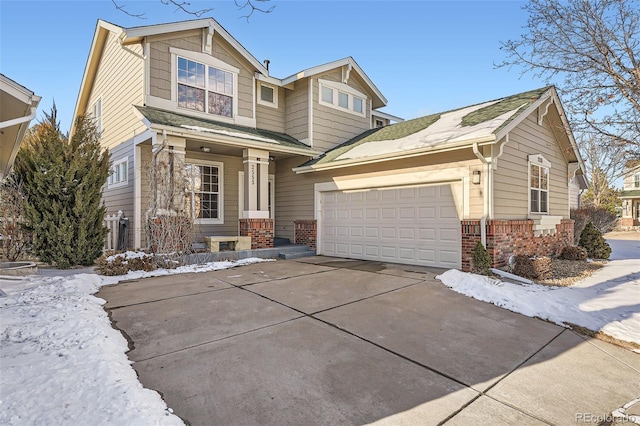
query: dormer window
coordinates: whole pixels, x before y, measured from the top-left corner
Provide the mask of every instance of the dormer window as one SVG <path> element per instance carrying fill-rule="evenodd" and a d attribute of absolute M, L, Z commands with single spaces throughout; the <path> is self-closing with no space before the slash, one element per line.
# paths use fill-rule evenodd
<path fill-rule="evenodd" d="M 320 96 L 319 103 L 326 106 L 364 117 L 366 116 L 366 95 L 343 83 L 327 80 L 319 79 L 320 87 Z"/>

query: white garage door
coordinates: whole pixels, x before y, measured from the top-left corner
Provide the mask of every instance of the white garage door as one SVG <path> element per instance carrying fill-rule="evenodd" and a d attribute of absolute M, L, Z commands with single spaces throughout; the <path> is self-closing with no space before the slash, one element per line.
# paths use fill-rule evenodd
<path fill-rule="evenodd" d="M 425 186 L 359 191 L 334 191 L 321 193 L 321 254 L 332 256 L 449 268 L 459 268 L 461 261 L 461 226 L 450 185 Z"/>

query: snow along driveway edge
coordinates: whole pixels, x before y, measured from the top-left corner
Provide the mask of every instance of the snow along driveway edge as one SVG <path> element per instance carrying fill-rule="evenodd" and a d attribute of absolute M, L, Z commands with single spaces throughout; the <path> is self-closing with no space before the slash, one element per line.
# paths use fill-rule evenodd
<path fill-rule="evenodd" d="M 0 424 L 7 425 L 40 424 L 81 424 L 104 425 L 118 424 L 137 425 L 183 425 L 181 419 L 173 414 L 158 393 L 142 386 L 127 356 L 128 343 L 119 331 L 113 328 L 104 307 L 105 300 L 92 296 L 104 285 L 114 284 L 120 281 L 153 276 L 224 269 L 266 260 L 252 258 L 234 262 L 216 262 L 182 267 L 174 270 L 140 271 L 117 277 L 103 277 L 93 274 L 81 274 L 65 277 L 30 276 L 20 281 L 0 281 L 0 286 L 8 295 L 0 298 L 0 375 L 2 394 L 0 401 Z"/>

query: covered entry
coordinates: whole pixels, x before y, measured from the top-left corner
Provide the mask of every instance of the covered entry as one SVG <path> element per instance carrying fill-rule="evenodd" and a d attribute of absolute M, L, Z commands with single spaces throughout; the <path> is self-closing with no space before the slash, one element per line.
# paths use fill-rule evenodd
<path fill-rule="evenodd" d="M 341 257 L 448 268 L 459 268 L 461 263 L 461 241 L 460 220 L 452 189 L 459 187 L 459 182 L 454 184 L 414 186 L 346 191 L 329 191 L 320 193 L 319 254 Z"/>

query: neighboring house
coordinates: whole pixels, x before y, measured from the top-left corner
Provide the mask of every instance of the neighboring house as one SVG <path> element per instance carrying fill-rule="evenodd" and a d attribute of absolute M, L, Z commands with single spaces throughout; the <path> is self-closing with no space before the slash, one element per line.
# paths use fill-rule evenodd
<path fill-rule="evenodd" d="M 196 174 L 189 191 L 183 193 L 186 207 L 200 227 L 200 235 L 251 235 L 253 248 L 272 246 L 274 236 L 310 245 L 319 254 L 431 266 L 468 268 L 474 242 L 483 240 L 498 266 L 504 264 L 511 253 L 552 254 L 573 241 L 573 223 L 569 218 L 571 180 L 585 171 L 555 89 L 550 87 L 409 121 L 379 111 L 388 101 L 352 57 L 309 68 L 283 79 L 276 78 L 213 19 L 200 20 L 125 29 L 99 20 L 76 105 L 76 114 L 93 113 L 102 131 L 101 144 L 112 152 L 113 171 L 103 195 L 109 212 L 123 210 L 133 222 L 132 246 L 145 246 L 144 226 L 154 197 L 149 175 L 160 158 Z"/>
<path fill-rule="evenodd" d="M 619 197 L 622 201 L 622 208 L 621 227 L 640 227 L 640 160 L 632 160 L 625 163 L 623 188 Z"/>
<path fill-rule="evenodd" d="M 0 73 L 0 179 L 2 179 L 11 169 L 30 121 L 36 116 L 37 107 L 42 97 L 37 96 L 31 91 Z"/>

